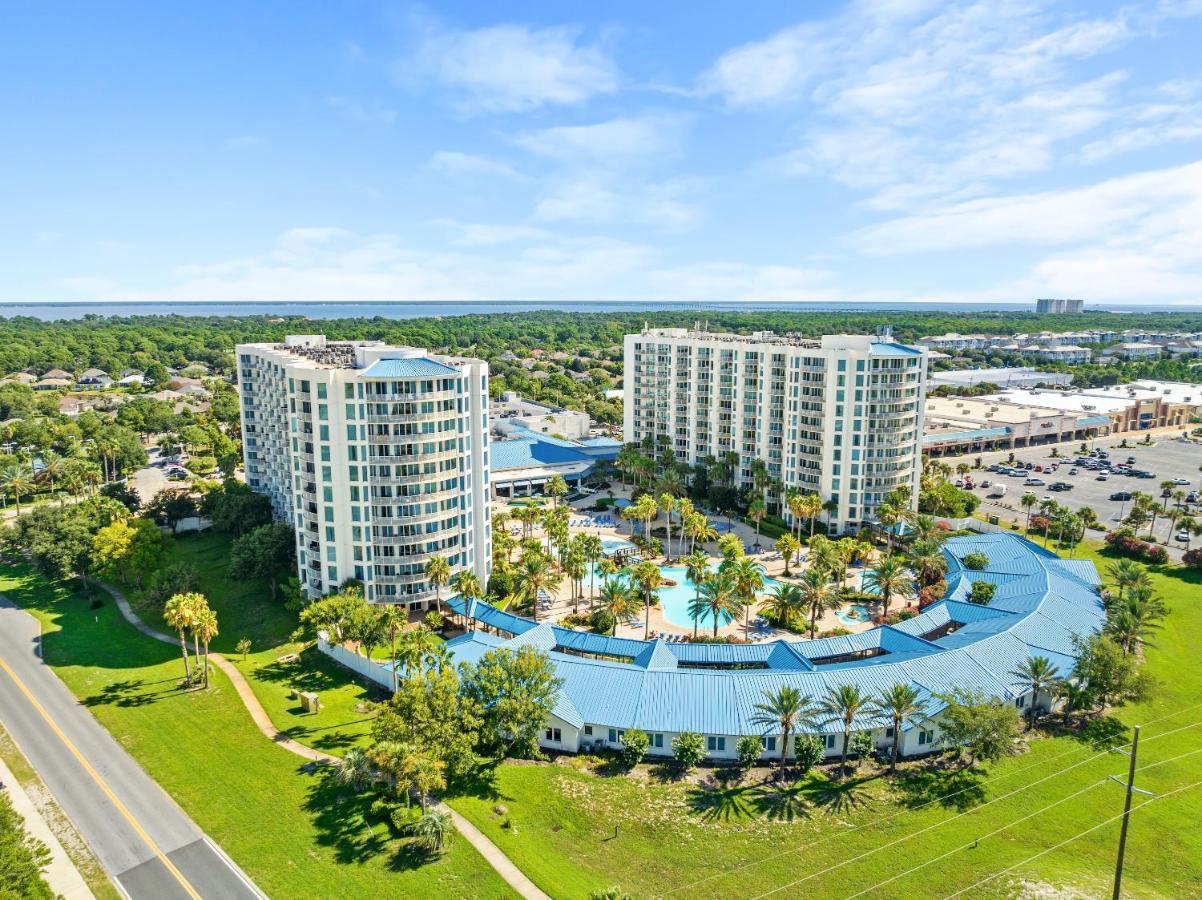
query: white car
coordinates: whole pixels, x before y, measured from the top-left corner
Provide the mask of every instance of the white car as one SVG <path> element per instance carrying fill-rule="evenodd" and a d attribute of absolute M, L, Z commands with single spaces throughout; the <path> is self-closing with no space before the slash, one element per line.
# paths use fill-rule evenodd
<path fill-rule="evenodd" d="M 1190 482 L 1188 479 L 1179 477 L 1173 480 L 1173 484 L 1179 486 L 1186 486 L 1190 484 Z"/>
<path fill-rule="evenodd" d="M 1108 481 L 1109 475 L 1105 473 L 1100 473 L 1102 474 L 1097 475 L 1095 480 L 1100 481 Z"/>
<path fill-rule="evenodd" d="M 1025 479 L 1024 485 L 1029 486 L 1042 486 L 1046 483 L 1044 479 L 1032 476 Z"/>
<path fill-rule="evenodd" d="M 1188 543 L 1191 538 L 1190 532 L 1182 530 L 1182 531 L 1177 532 L 1174 539 L 1179 542 L 1184 543 Z"/>

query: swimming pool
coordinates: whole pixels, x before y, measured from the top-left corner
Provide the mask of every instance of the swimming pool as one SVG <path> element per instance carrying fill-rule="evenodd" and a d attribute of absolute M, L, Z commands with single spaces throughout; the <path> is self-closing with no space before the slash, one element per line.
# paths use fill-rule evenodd
<path fill-rule="evenodd" d="M 692 629 L 694 624 L 688 609 L 690 603 L 696 594 L 695 584 L 687 577 L 687 569 L 682 566 L 660 566 L 661 576 L 676 583 L 672 586 L 661 586 L 658 590 L 659 604 L 665 620 L 670 624 L 678 627 Z M 707 614 L 698 619 L 697 623 L 699 631 L 704 632 L 708 629 L 712 633 L 713 625 L 712 615 Z M 772 591 L 781 582 L 765 576 L 761 596 Z"/>
<path fill-rule="evenodd" d="M 847 606 L 846 610 L 841 609 L 836 612 L 836 617 L 844 623 L 856 625 L 865 623 L 871 621 L 871 613 L 865 604 L 855 603 Z"/>
<path fill-rule="evenodd" d="M 634 548 L 635 544 L 627 540 L 619 538 L 602 538 L 602 544 L 603 550 L 606 555 L 610 555 L 617 551 Z"/>

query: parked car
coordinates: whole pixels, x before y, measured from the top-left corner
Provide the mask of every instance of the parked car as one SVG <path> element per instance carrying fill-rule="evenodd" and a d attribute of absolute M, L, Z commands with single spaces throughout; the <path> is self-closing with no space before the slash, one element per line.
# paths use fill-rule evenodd
<path fill-rule="evenodd" d="M 1188 543 L 1192 536 L 1190 532 L 1183 530 L 1179 530 L 1176 534 L 1174 539 L 1179 542 L 1184 543 Z"/>
<path fill-rule="evenodd" d="M 1186 498 L 1186 503 L 1195 503 L 1199 501 L 1199 496 L 1197 491 L 1190 491 Z"/>
<path fill-rule="evenodd" d="M 1078 469 L 1078 468 L 1074 466 L 1074 467 L 1070 468 L 1068 474 L 1071 475 L 1077 475 L 1079 470 Z"/>
<path fill-rule="evenodd" d="M 1125 491 L 1119 491 L 1111 494 L 1109 498 L 1112 501 L 1127 501 L 1131 500 L 1132 496 L 1131 492 Z"/>
<path fill-rule="evenodd" d="M 1046 483 L 1044 479 L 1033 476 L 1029 476 L 1024 480 L 1024 485 L 1029 486 L 1042 486 Z"/>
<path fill-rule="evenodd" d="M 1107 473 L 1103 472 L 1095 476 L 1095 480 L 1100 481 L 1108 481 L 1109 477 Z"/>
<path fill-rule="evenodd" d="M 1190 484 L 1189 479 L 1179 477 L 1174 479 L 1173 480 L 1173 484 L 1179 486 L 1185 486 Z"/>

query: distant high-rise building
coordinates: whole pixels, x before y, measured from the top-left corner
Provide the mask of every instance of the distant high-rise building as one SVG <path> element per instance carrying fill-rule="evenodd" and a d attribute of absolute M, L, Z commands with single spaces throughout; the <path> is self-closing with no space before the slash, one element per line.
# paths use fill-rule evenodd
<path fill-rule="evenodd" d="M 671 328 L 626 335 L 624 348 L 625 440 L 646 446 L 656 456 L 670 450 L 676 458 L 694 466 L 708 463 L 740 489 L 756 485 L 755 462 L 762 461 L 771 484 L 818 494 L 829 505 L 830 533 L 846 533 L 874 520 L 879 503 L 898 486 L 909 486 L 916 504 L 927 362 L 926 351 L 894 342 L 887 336 L 828 335 L 818 340 L 760 332 L 748 336 Z"/>
<path fill-rule="evenodd" d="M 1083 309 L 1083 299 L 1074 299 L 1053 298 L 1049 299 L 1036 299 L 1036 313 L 1041 314 L 1053 314 L 1080 313 Z"/>
<path fill-rule="evenodd" d="M 483 360 L 435 355 L 418 348 L 389 346 L 379 341 L 334 342 L 319 336 L 289 336 L 284 343 L 241 344 L 237 349 L 247 485 L 270 498 L 277 517 L 295 526 L 299 579 L 310 598 L 329 593 L 351 578 L 361 580 L 370 602 L 403 604 L 414 610 L 428 606 L 437 596 L 424 571 L 435 555 L 446 557 L 452 573 L 469 568 L 486 585 L 490 562 L 488 368 Z"/>

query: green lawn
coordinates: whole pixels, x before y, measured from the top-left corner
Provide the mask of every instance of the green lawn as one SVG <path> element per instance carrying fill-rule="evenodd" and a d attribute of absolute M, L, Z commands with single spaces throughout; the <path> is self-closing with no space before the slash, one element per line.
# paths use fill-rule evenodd
<path fill-rule="evenodd" d="M 781 888 L 779 895 L 849 896 L 875 887 L 872 897 L 946 896 L 1024 860 L 1121 811 L 1122 788 L 1104 778 L 1125 771 L 1125 758 L 1103 752 L 1073 736 L 1037 738 L 1028 752 L 977 774 L 941 774 L 922 766 L 897 785 L 868 774 L 839 787 L 814 774 L 785 794 L 748 786 L 711 790 L 656 780 L 598 776 L 575 765 L 504 765 L 451 804 L 491 837 L 541 888 L 558 897 L 583 897 L 596 888 L 617 884 L 633 894 L 690 897 L 753 897 Z M 1154 571 L 1155 583 L 1174 610 L 1146 664 L 1161 682 L 1155 699 L 1119 712 L 1123 724 L 1143 724 L 1138 784 L 1159 794 L 1202 780 L 1202 679 L 1196 645 L 1202 630 L 1202 576 L 1168 569 Z M 1201 788 L 1161 800 L 1133 816 L 1124 894 L 1140 897 L 1202 896 L 1202 830 L 1197 825 Z M 1101 896 L 1108 893 L 1119 826 L 1113 822 L 973 890 L 967 896 L 1015 896 L 1022 882 L 1053 895 Z M 1100 557 L 1095 545 L 1076 554 L 1095 559 L 1103 572 L 1110 560 Z"/>
<path fill-rule="evenodd" d="M 184 694 L 176 689 L 183 667 L 176 648 L 144 637 L 125 622 L 110 600 L 97 610 L 63 584 L 51 583 L 22 567 L 0 567 L 0 590 L 43 621 L 45 659 L 69 687 L 166 790 L 273 897 L 510 897 L 512 892 L 468 844 L 459 840 L 443 858 L 429 862 L 407 841 L 392 839 L 385 825 L 371 818 L 364 799 L 334 785 L 324 773 L 307 771 L 302 760 L 271 744 L 258 732 L 227 679 L 217 670 L 209 691 Z M 209 597 L 220 614 L 238 622 L 239 612 L 229 595 L 219 599 L 216 591 Z M 348 729 L 350 707 L 339 703 L 322 713 Z M 241 620 L 269 635 L 270 616 L 252 611 Z M 312 720 L 305 725 L 316 744 L 321 737 Z M 267 683 L 279 690 L 280 682 L 259 678 L 255 685 Z"/>

